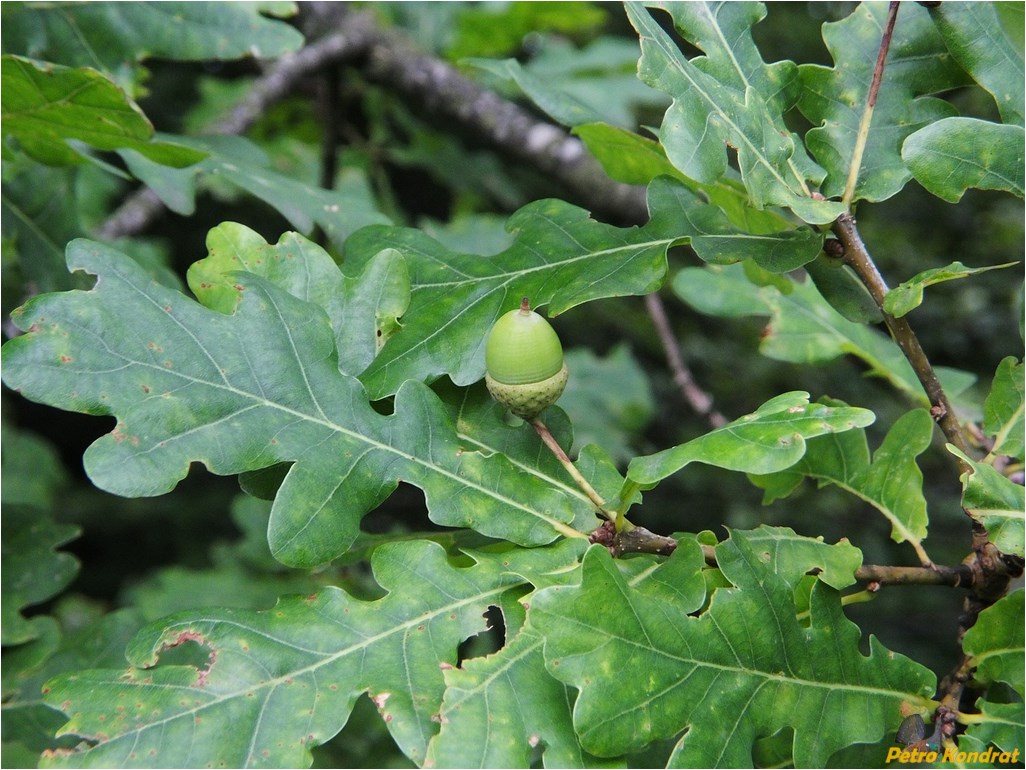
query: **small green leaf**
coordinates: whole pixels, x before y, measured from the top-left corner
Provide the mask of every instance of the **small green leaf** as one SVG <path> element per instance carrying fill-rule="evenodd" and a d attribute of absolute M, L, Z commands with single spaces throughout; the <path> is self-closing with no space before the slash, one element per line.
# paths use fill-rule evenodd
<path fill-rule="evenodd" d="M 168 209 L 183 216 L 192 216 L 196 210 L 195 201 L 199 168 L 174 168 L 160 164 L 131 149 L 121 149 L 117 151 L 131 175 L 151 189 Z"/>
<path fill-rule="evenodd" d="M 83 220 L 85 198 L 102 198 L 101 187 L 97 179 L 101 175 L 111 181 L 112 177 L 91 164 L 72 166 L 45 166 L 22 154 L 16 154 L 14 158 L 3 160 L 3 194 L 0 198 L 0 208 L 3 218 L 3 245 L 4 251 L 3 280 L 9 292 L 13 286 L 34 285 L 42 292 L 87 287 L 84 282 L 68 273 L 64 257 L 64 246 L 68 241 L 85 233 L 86 225 Z M 14 252 L 14 260 L 9 255 L 9 250 Z"/>
<path fill-rule="evenodd" d="M 1013 266 L 1018 263 L 1007 263 L 977 268 L 970 268 L 957 261 L 942 268 L 934 268 L 919 273 L 888 292 L 883 303 L 884 310 L 896 317 L 902 317 L 923 302 L 923 288 L 939 283 L 960 279 L 991 270 Z"/>
<path fill-rule="evenodd" d="M 1023 125 L 1026 112 L 1026 80 L 1022 50 L 1013 43 L 1002 28 L 997 9 L 993 3 L 962 3 L 944 3 L 931 9 L 931 15 L 952 56 L 976 81 L 994 97 L 1004 123 Z"/>
<path fill-rule="evenodd" d="M 995 373 L 990 392 L 985 400 L 983 428 L 987 435 L 994 437 L 994 444 L 991 450 L 991 455 L 1006 455 L 1023 461 L 1024 449 L 1024 392 L 1026 388 L 1024 381 L 1024 365 L 1012 357 L 1006 357 L 1000 363 Z"/>
<path fill-rule="evenodd" d="M 706 580 L 703 569 L 705 562 L 702 550 L 696 538 L 690 535 L 684 535 L 677 538 L 678 546 L 666 561 L 649 558 L 617 559 L 616 563 L 627 585 L 639 594 L 673 607 L 682 613 L 698 612 L 707 600 Z M 581 578 L 575 577 L 574 584 Z"/>
<path fill-rule="evenodd" d="M 845 540 L 833 545 L 824 542 L 822 538 L 811 538 L 798 535 L 790 528 L 764 525 L 741 535 L 769 571 L 793 587 L 811 570 L 817 578 L 833 588 L 840 590 L 855 583 L 854 573 L 861 566 L 863 559 L 861 551 Z M 738 549 L 728 540 L 717 549 L 717 564 L 731 572 L 731 562 L 741 557 Z"/>
<path fill-rule="evenodd" d="M 915 460 L 930 444 L 934 428 L 932 419 L 926 410 L 918 409 L 907 413 L 896 421 L 870 460 L 865 430 L 856 430 L 810 438 L 805 456 L 792 467 L 775 476 L 753 478 L 753 482 L 768 491 L 764 503 L 791 494 L 801 475 L 816 479 L 822 484 L 834 484 L 874 506 L 891 523 L 894 542 L 909 542 L 919 551 L 921 541 L 926 538 L 928 521 L 926 500 L 923 494 L 923 476 Z"/>
<path fill-rule="evenodd" d="M 784 293 L 774 285 L 755 286 L 747 277 L 745 269 L 740 265 L 710 266 L 703 268 L 685 268 L 678 272 L 672 283 L 675 293 L 699 311 L 713 315 L 732 317 L 767 314 L 771 319 L 761 338 L 760 351 L 770 358 L 789 362 L 822 364 L 845 355 L 855 355 L 868 366 L 870 374 L 881 377 L 925 406 L 929 406 L 929 401 L 913 370 L 896 344 L 889 336 L 873 328 L 847 320 L 825 302 L 811 281 L 801 283 L 788 279 L 792 290 Z M 938 375 L 949 396 L 957 395 L 971 385 L 974 378 L 966 372 L 938 367 Z"/>
<path fill-rule="evenodd" d="M 692 462 L 700 462 L 747 473 L 768 473 L 785 469 L 795 464 L 806 453 L 806 439 L 816 436 L 846 431 L 871 424 L 875 418 L 871 411 L 853 407 L 834 407 L 810 402 L 808 393 L 797 391 L 776 396 L 754 412 L 684 444 L 648 456 L 638 457 L 631 461 L 627 477 L 644 486 L 653 485 Z"/>
<path fill-rule="evenodd" d="M 733 549 L 723 572 L 733 587 L 717 589 L 707 610 L 694 616 L 656 596 L 632 589 L 604 548 L 592 547 L 585 555 L 581 585 L 549 587 L 536 594 L 528 614 L 529 625 L 545 637 L 544 655 L 550 674 L 580 691 L 572 715 L 583 748 L 602 757 L 635 751 L 658 739 L 680 737 L 668 764 L 672 767 L 751 767 L 754 741 L 788 727 L 793 731 L 794 766 L 823 766 L 834 751 L 851 743 L 879 741 L 899 721 L 903 705 L 924 706 L 936 682 L 930 671 L 870 640 L 870 656 L 859 652 L 859 630 L 843 616 L 837 593 L 818 580 L 812 594 L 810 628 L 798 624 L 792 586 L 776 575 L 744 533 L 733 531 L 729 542 L 718 547 L 718 553 Z M 811 563 L 790 565 L 793 570 L 816 568 L 815 554 Z"/>
<path fill-rule="evenodd" d="M 475 66 L 506 82 L 512 82 L 538 107 L 557 122 L 570 127 L 590 122 L 603 121 L 624 127 L 635 126 L 639 109 L 666 106 L 665 96 L 642 83 L 635 75 L 639 53 L 637 42 L 618 37 L 602 36 L 579 48 L 565 38 L 553 37 L 539 40 L 529 60 L 524 65 L 515 59 L 495 60 L 465 59 L 460 64 Z"/>
<path fill-rule="evenodd" d="M 23 644 L 50 632 L 51 620 L 40 615 L 27 620 L 20 612 L 27 607 L 39 604 L 59 594 L 77 576 L 79 561 L 69 554 L 55 549 L 78 537 L 79 527 L 54 521 L 51 514 L 68 479 L 55 449 L 45 441 L 31 434 L 14 429 L 4 422 L 2 432 L 2 529 L 0 535 L 3 557 L 0 561 L 0 586 L 2 618 L 0 640 L 5 645 Z M 6 672 L 8 661 L 5 652 L 4 667 Z"/>
<path fill-rule="evenodd" d="M 975 625 L 966 632 L 963 641 L 963 647 L 966 653 L 971 656 L 976 670 L 973 677 L 983 685 L 1004 682 L 1017 691 L 1022 697 L 1026 671 L 1024 667 L 1024 635 L 1023 624 L 1025 591 L 1020 589 L 1012 592 L 981 612 Z"/>
<path fill-rule="evenodd" d="M 241 224 L 225 222 L 208 231 L 206 242 L 208 256 L 191 264 L 186 274 L 189 287 L 202 304 L 223 314 L 234 314 L 242 300 L 245 289 L 238 283 L 239 272 L 244 272 L 262 277 L 297 298 L 318 305 L 331 315 L 330 310 L 337 301 L 338 287 L 342 277 L 337 265 L 322 248 L 295 233 L 284 233 L 277 244 L 269 244 L 256 232 Z"/>
<path fill-rule="evenodd" d="M 601 761 L 583 752 L 574 733 L 571 714 L 573 695 L 569 687 L 546 673 L 542 653 L 544 638 L 525 628 L 496 653 L 485 658 L 469 660 L 459 667 L 445 670 L 447 689 L 439 716 L 443 728 L 429 746 L 427 758 L 431 767 L 530 767 L 535 745 L 543 749 L 546 766 L 572 768 L 602 767 Z"/>
<path fill-rule="evenodd" d="M 822 249 L 823 235 L 812 229 L 804 228 L 797 230 L 769 234 L 745 233 L 728 226 L 717 228 L 722 233 L 712 232 L 691 237 L 691 244 L 698 256 L 707 262 L 715 264 L 728 264 L 750 259 L 763 268 L 775 273 L 784 273 L 802 266 L 813 260 Z"/>
<path fill-rule="evenodd" d="M 956 113 L 955 107 L 940 99 L 928 95 L 964 84 L 965 76 L 947 51 L 926 10 L 915 4 L 902 4 L 891 39 L 887 61 L 857 173 L 852 200 L 882 201 L 899 192 L 911 176 L 898 153 L 903 140 L 914 131 Z M 798 108 L 816 126 L 805 136 L 809 149 L 828 173 L 821 189 L 827 197 L 844 195 L 857 146 L 889 7 L 881 3 L 860 3 L 845 20 L 823 24 L 823 39 L 834 60 L 834 67 L 803 63 L 799 68 L 803 85 Z"/>
<path fill-rule="evenodd" d="M 1022 198 L 1024 194 L 1024 162 L 1026 158 L 1026 135 L 1021 125 L 1003 125 L 972 118 L 951 117 L 931 124 L 909 136 L 902 145 L 902 158 L 918 182 L 931 193 L 950 203 L 957 203 L 968 188 L 996 190 L 1010 192 Z"/>
<path fill-rule="evenodd" d="M 17 700 L 19 696 L 36 700 L 37 693 L 23 690 L 23 683 L 37 673 L 54 654 L 61 644 L 61 629 L 56 619 L 48 615 L 36 615 L 28 620 L 32 636 L 26 634 L 27 640 L 13 645 L 4 643 L 2 676 L 5 711 L 4 716 L 6 729 L 6 710 L 12 700 Z"/>
<path fill-rule="evenodd" d="M 1026 488 L 1013 482 L 986 463 L 977 463 L 949 444 L 947 449 L 966 463 L 970 470 L 962 474 L 963 494 L 962 504 L 966 511 L 987 529 L 992 543 L 1005 553 L 1023 556 L 1026 536 Z"/>
<path fill-rule="evenodd" d="M 27 154 L 40 161 L 52 165 L 73 165 L 82 162 L 82 156 L 68 144 L 68 140 L 80 141 L 100 150 L 132 148 L 160 164 L 178 167 L 193 165 L 204 157 L 204 153 L 180 145 L 153 141 L 154 128 L 139 108 L 120 88 L 97 71 L 87 68 L 74 69 L 5 54 L 0 61 L 2 88 L 0 107 L 4 137 L 13 135 Z"/>
<path fill-rule="evenodd" d="M 666 4 L 680 34 L 707 54 L 689 61 L 670 37 L 640 3 L 627 3 L 627 15 L 639 33 L 642 47 L 639 75 L 646 83 L 669 94 L 675 100 L 664 116 L 659 138 L 671 162 L 688 177 L 703 183 L 715 183 L 727 171 L 727 145 L 736 148 L 742 177 L 755 208 L 776 205 L 789 207 L 804 221 L 816 224 L 831 222 L 842 210 L 841 204 L 811 198 L 809 182 L 818 182 L 823 172 L 805 155 L 802 143 L 786 127 L 782 114 L 794 97 L 797 83 L 793 61 L 764 64 L 751 36 L 751 27 L 766 14 L 763 5 L 755 3 L 716 4 L 696 2 Z"/>

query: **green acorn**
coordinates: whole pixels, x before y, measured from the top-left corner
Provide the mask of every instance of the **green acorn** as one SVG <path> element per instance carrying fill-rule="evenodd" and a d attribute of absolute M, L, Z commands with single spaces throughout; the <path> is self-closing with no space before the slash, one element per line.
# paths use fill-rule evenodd
<path fill-rule="evenodd" d="M 526 420 L 531 420 L 560 397 L 569 378 L 559 338 L 544 318 L 531 310 L 528 298 L 524 297 L 519 309 L 508 312 L 497 320 L 490 331 L 485 350 L 486 384 L 491 395 L 514 414 Z"/>

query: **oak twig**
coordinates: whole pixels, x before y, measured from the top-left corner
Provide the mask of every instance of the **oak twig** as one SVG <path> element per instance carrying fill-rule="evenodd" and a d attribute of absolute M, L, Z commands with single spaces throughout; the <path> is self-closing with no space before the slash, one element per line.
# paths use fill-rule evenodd
<path fill-rule="evenodd" d="M 917 337 L 905 317 L 897 318 L 884 311 L 884 320 L 892 336 L 911 365 L 926 393 L 931 405 L 931 413 L 948 440 L 968 456 L 973 455 L 969 443 L 958 420 L 957 415 Z M 857 230 L 855 220 L 850 214 L 842 214 L 833 225 L 833 231 L 844 246 L 844 260 L 853 268 L 881 310 L 888 291 L 887 285 L 868 252 Z"/>
<path fill-rule="evenodd" d="M 678 543 L 673 538 L 655 534 L 643 527 L 631 525 L 618 531 L 614 522 L 606 521 L 591 534 L 590 538 L 591 542 L 604 545 L 614 557 L 619 557 L 627 553 L 648 553 L 667 556 L 671 554 L 676 550 Z"/>
<path fill-rule="evenodd" d="M 972 588 L 982 579 L 971 564 L 960 564 L 955 566 L 935 565 L 929 567 L 877 565 L 870 564 L 859 567 L 854 574 L 855 579 L 860 582 L 871 584 L 871 592 L 885 585 L 931 585 Z M 610 522 L 606 522 L 592 534 L 592 542 L 601 542 L 611 547 L 615 555 L 627 552 L 641 552 L 666 555 L 676 549 L 676 543 L 670 544 L 671 538 L 652 533 L 642 527 L 633 526 L 617 535 Z M 715 546 L 702 545 L 703 557 L 709 567 L 718 566 Z M 635 530 L 641 530 L 631 535 L 626 534 Z"/>
<path fill-rule="evenodd" d="M 873 565 L 863 565 L 855 571 L 855 576 L 858 581 L 883 585 L 942 585 L 952 587 L 967 587 L 972 584 L 973 578 L 971 569 L 964 565 L 951 566 L 935 565 L 928 567 Z"/>
<path fill-rule="evenodd" d="M 859 125 L 842 201 L 850 211 L 836 219 L 832 229 L 844 247 L 844 258 L 860 278 L 881 310 L 888 288 L 860 237 L 850 210 L 877 100 L 898 11 L 899 2 L 892 0 L 889 7 L 887 21 L 883 32 L 864 111 Z M 930 401 L 932 414 L 949 442 L 968 455 L 972 452 L 952 406 L 908 321 L 903 317 L 897 318 L 884 311 L 884 320 L 890 332 L 914 370 Z"/>

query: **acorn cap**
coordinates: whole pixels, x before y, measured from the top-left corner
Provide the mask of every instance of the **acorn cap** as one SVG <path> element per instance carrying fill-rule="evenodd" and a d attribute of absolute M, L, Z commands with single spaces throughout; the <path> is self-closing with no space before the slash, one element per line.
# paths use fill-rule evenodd
<path fill-rule="evenodd" d="M 557 373 L 539 382 L 512 384 L 498 382 L 488 373 L 485 378 L 486 385 L 493 398 L 505 406 L 514 414 L 526 420 L 530 421 L 559 398 L 563 391 L 568 379 L 568 369 L 565 362 Z"/>

